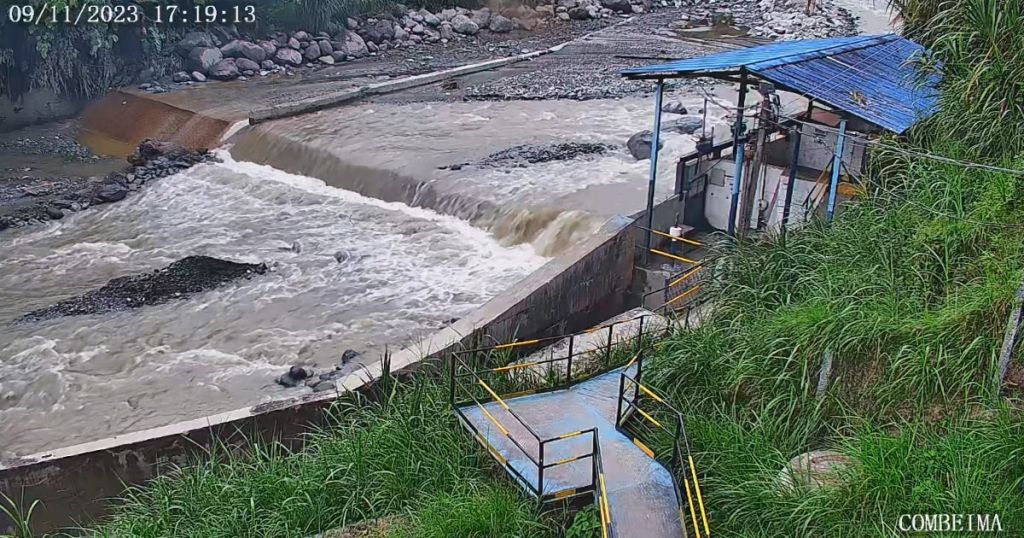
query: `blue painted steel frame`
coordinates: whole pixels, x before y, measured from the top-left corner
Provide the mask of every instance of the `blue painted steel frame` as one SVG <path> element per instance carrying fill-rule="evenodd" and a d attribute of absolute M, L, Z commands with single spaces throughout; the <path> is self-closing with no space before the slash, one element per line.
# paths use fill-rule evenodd
<path fill-rule="evenodd" d="M 645 262 L 652 245 L 652 238 L 654 202 L 660 139 L 660 132 L 664 81 L 659 79 L 656 86 L 655 95 L 655 108 L 654 123 L 651 144 L 651 156 L 650 173 L 647 197 L 647 218 L 646 247 L 644 253 Z"/>
<path fill-rule="evenodd" d="M 836 201 L 838 184 L 842 163 L 846 134 L 847 120 L 842 120 L 840 124 L 838 138 L 834 158 L 830 187 L 827 209 L 827 222 L 831 222 L 833 219 Z"/>

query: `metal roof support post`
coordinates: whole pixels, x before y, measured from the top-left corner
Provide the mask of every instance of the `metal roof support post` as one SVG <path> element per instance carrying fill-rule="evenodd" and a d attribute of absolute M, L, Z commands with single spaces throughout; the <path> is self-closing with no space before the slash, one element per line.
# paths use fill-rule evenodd
<path fill-rule="evenodd" d="M 644 255 L 644 263 L 647 263 L 652 243 L 653 217 L 658 155 L 659 153 L 660 133 L 664 79 L 658 79 L 655 92 L 655 106 L 654 125 L 651 142 L 651 158 L 649 183 L 647 197 L 647 225 Z"/>
<path fill-rule="evenodd" d="M 842 159 L 846 134 L 847 120 L 842 120 L 839 127 L 839 131 L 834 160 L 828 201 L 826 217 L 827 222 L 833 221 L 840 172 L 842 165 Z"/>
<path fill-rule="evenodd" d="M 789 173 L 789 179 L 786 192 L 782 220 L 780 229 L 782 237 L 784 237 L 789 220 L 794 189 L 797 179 L 797 175 L 802 135 L 799 125 L 791 130 L 792 138 L 790 142 L 792 149 L 791 163 Z"/>
<path fill-rule="evenodd" d="M 737 115 L 734 127 L 734 144 L 735 168 L 731 193 L 731 199 L 728 222 L 728 234 L 735 238 L 735 229 L 741 183 L 743 174 L 743 165 L 745 154 L 745 149 L 742 137 L 744 128 L 743 117 L 743 111 L 745 104 L 745 98 L 747 90 L 747 76 L 746 71 L 742 69 L 737 108 Z"/>

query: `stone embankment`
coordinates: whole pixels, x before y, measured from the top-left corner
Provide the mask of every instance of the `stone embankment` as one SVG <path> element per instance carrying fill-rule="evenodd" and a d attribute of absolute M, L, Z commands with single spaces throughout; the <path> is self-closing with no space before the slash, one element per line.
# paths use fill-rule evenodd
<path fill-rule="evenodd" d="M 138 88 L 154 93 L 162 93 L 178 87 L 214 80 L 243 80 L 275 74 L 294 75 L 297 70 L 312 70 L 400 50 L 429 56 L 459 47 L 480 48 L 495 53 L 494 43 L 504 37 L 511 40 L 563 24 L 608 20 L 644 13 L 657 9 L 670 9 L 677 12 L 666 16 L 677 18 L 687 27 L 698 29 L 704 26 L 729 25 L 745 29 L 750 35 L 778 39 L 797 39 L 853 34 L 856 30 L 855 18 L 845 10 L 823 2 L 808 13 L 805 0 L 594 0 L 540 0 L 534 8 L 517 2 L 473 10 L 459 7 L 436 12 L 399 8 L 396 14 L 348 18 L 344 30 L 334 33 L 305 31 L 279 32 L 260 37 L 243 35 L 233 28 L 218 28 L 211 32 L 189 32 L 175 46 L 186 67 L 167 80 L 142 82 Z M 505 54 L 521 53 L 518 49 L 506 47 Z"/>
<path fill-rule="evenodd" d="M 69 213 L 82 210 L 89 207 L 123 200 L 130 192 L 138 190 L 149 181 L 176 173 L 201 162 L 212 160 L 213 155 L 205 151 L 190 151 L 175 145 L 146 139 L 140 145 L 137 152 L 128 158 L 130 166 L 120 171 L 97 177 L 0 178 L 0 231 L 10 228 L 17 228 L 35 223 L 61 219 Z"/>

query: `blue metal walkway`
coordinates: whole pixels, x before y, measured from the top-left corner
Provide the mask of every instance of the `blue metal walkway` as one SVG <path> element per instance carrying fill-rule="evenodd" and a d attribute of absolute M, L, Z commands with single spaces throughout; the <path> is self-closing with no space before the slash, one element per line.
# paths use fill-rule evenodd
<path fill-rule="evenodd" d="M 463 406 L 458 409 L 466 424 L 506 467 L 515 480 L 531 492 L 540 492 L 540 496 L 566 497 L 584 492 L 594 481 L 595 458 L 599 459 L 597 467 L 603 470 L 603 492 L 606 497 L 610 534 L 619 537 L 672 537 L 687 536 L 678 490 L 668 469 L 654 459 L 651 450 L 616 429 L 620 391 L 623 369 L 617 369 L 565 389 Z M 597 428 L 597 447 L 592 450 L 594 436 L 584 434 Z M 538 436 L 546 442 L 536 442 Z"/>

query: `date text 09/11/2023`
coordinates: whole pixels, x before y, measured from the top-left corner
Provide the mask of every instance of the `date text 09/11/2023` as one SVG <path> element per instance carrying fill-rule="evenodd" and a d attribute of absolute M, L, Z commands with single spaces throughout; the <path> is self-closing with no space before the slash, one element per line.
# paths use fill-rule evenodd
<path fill-rule="evenodd" d="M 70 6 L 67 2 L 53 3 L 45 2 L 41 4 L 11 5 L 6 14 L 9 22 L 20 24 L 132 24 L 147 23 L 164 24 L 253 23 L 257 20 L 256 8 L 252 5 L 237 5 L 222 9 L 214 5 L 185 6 L 156 4 L 145 8 L 133 3 L 109 5 L 85 4 L 75 7 Z"/>

